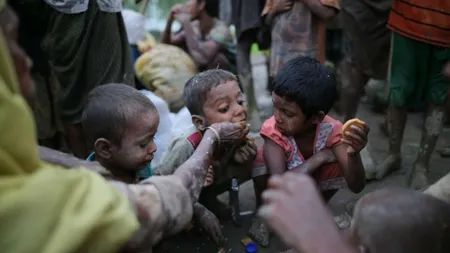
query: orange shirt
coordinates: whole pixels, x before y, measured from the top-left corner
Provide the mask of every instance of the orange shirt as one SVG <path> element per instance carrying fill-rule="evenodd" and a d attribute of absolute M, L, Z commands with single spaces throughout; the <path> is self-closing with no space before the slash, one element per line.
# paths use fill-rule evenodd
<path fill-rule="evenodd" d="M 390 15 L 388 27 L 393 31 L 409 38 L 437 46 L 449 48 L 450 46 L 450 0 L 393 0 L 393 6 Z"/>

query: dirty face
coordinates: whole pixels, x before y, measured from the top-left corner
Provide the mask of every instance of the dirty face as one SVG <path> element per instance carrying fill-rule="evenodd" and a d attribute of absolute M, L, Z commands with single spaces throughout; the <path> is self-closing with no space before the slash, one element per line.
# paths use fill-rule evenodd
<path fill-rule="evenodd" d="M 307 120 L 301 109 L 299 107 L 295 102 L 289 101 L 285 98 L 279 96 L 272 91 L 272 97 L 274 108 L 274 116 L 277 130 L 281 132 L 283 135 L 290 136 L 294 136 L 299 134 L 305 130 L 310 128 L 313 124 L 312 118 Z"/>
<path fill-rule="evenodd" d="M 146 167 L 152 160 L 153 156 L 157 149 L 154 139 L 159 123 L 159 117 L 158 113 L 151 109 L 135 114 L 129 121 L 122 137 L 121 145 L 112 144 L 111 151 L 111 158 L 116 166 L 128 171 L 137 171 Z"/>
<path fill-rule="evenodd" d="M 35 91 L 35 85 L 31 77 L 30 72 L 32 66 L 32 62 L 31 60 L 19 44 L 18 41 L 18 37 L 19 21 L 17 16 L 11 8 L 7 6 L 0 14 L 0 26 L 7 44 L 14 63 L 20 87 L 21 92 L 24 97 L 30 105 L 34 105 Z"/>
<path fill-rule="evenodd" d="M 197 19 L 202 11 L 204 10 L 205 6 L 205 2 L 202 0 L 203 1 L 195 0 L 190 0 L 186 3 L 186 7 L 189 13 L 192 17 L 192 21 L 193 20 Z"/>
<path fill-rule="evenodd" d="M 227 122 L 241 122 L 247 120 L 247 107 L 241 89 L 236 81 L 227 81 L 210 90 L 207 95 L 207 99 L 203 106 L 203 110 L 205 118 L 205 125 L 208 126 L 214 123 Z"/>

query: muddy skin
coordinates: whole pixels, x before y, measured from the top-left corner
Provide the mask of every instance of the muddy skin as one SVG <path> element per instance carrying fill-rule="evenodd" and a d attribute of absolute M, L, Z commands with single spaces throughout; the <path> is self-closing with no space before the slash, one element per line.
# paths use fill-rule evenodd
<path fill-rule="evenodd" d="M 260 114 L 259 109 L 257 105 L 253 81 L 252 72 L 252 68 L 250 60 L 250 52 L 252 44 L 256 39 L 249 36 L 244 33 L 238 41 L 237 50 L 237 64 L 239 80 L 245 94 L 248 107 L 248 122 L 250 125 L 251 131 L 259 131 L 262 125 L 262 121 L 260 118 Z"/>
<path fill-rule="evenodd" d="M 428 187 L 428 179 L 427 175 L 429 170 L 429 163 L 433 152 L 437 142 L 439 136 L 442 131 L 444 119 L 445 111 L 445 106 L 440 106 L 430 105 L 426 114 L 422 129 L 422 133 L 420 145 L 420 150 L 411 170 L 408 174 L 407 183 L 409 187 L 416 190 L 423 189 Z"/>
<path fill-rule="evenodd" d="M 344 60 L 340 65 L 341 81 L 342 88 L 341 89 L 341 96 L 340 100 L 341 106 L 341 111 L 344 115 L 344 122 L 345 122 L 355 117 L 358 107 L 361 95 L 363 91 L 365 85 L 369 79 L 369 77 L 356 67 L 351 64 L 348 60 Z M 351 97 L 353 99 L 347 99 Z"/>
<path fill-rule="evenodd" d="M 406 108 L 402 107 L 398 107 L 390 106 L 388 113 L 388 126 L 390 127 L 389 146 L 389 152 L 387 158 L 380 164 L 376 166 L 375 171 L 366 171 L 366 179 L 376 179 L 380 180 L 390 173 L 400 168 L 401 164 L 401 148 L 403 137 L 407 116 L 407 112 Z"/>

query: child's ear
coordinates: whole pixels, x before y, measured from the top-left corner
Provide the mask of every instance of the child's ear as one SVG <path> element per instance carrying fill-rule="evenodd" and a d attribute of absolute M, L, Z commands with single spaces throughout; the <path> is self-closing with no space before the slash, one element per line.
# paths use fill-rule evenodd
<path fill-rule="evenodd" d="M 311 120 L 313 124 L 318 124 L 322 122 L 325 116 L 325 113 L 323 111 L 319 111 L 319 112 L 312 116 Z"/>
<path fill-rule="evenodd" d="M 111 142 L 108 140 L 104 138 L 100 138 L 95 141 L 94 146 L 95 155 L 104 159 L 110 159 L 112 155 L 111 150 Z"/>
<path fill-rule="evenodd" d="M 197 115 L 192 115 L 192 122 L 199 131 L 203 132 L 206 128 L 206 122 L 204 117 Z"/>

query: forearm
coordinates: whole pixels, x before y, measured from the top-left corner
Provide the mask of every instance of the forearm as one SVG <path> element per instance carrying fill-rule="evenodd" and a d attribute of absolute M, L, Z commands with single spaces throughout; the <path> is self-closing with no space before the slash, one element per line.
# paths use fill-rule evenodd
<path fill-rule="evenodd" d="M 173 19 L 169 18 L 167 21 L 165 29 L 163 32 L 161 40 L 161 43 L 170 44 L 171 44 L 171 37 L 172 33 L 171 29 L 172 27 Z"/>
<path fill-rule="evenodd" d="M 309 8 L 313 13 L 321 19 L 325 20 L 329 20 L 333 18 L 337 13 L 337 11 L 333 8 L 324 5 L 319 1 L 321 0 L 307 0 L 303 2 L 309 7 Z"/>
<path fill-rule="evenodd" d="M 358 193 L 364 189 L 365 185 L 365 171 L 360 154 L 357 154 L 353 155 L 348 155 L 347 165 L 345 167 L 345 164 L 343 169 L 344 173 L 344 176 L 346 179 L 349 189 L 356 193 Z"/>
<path fill-rule="evenodd" d="M 208 61 L 207 53 L 202 49 L 201 44 L 201 43 L 192 26 L 191 21 L 183 21 L 182 24 L 184 30 L 186 43 L 187 48 L 190 55 L 198 65 L 204 65 L 208 64 L 209 60 Z"/>
<path fill-rule="evenodd" d="M 195 151 L 190 158 L 179 167 L 174 173 L 174 175 L 180 178 L 183 184 L 188 190 L 190 194 L 193 204 L 197 201 L 203 185 L 207 171 L 211 162 L 214 149 L 214 146 L 217 145 L 217 138 L 211 130 L 207 130 L 205 133 L 201 142 Z"/>

